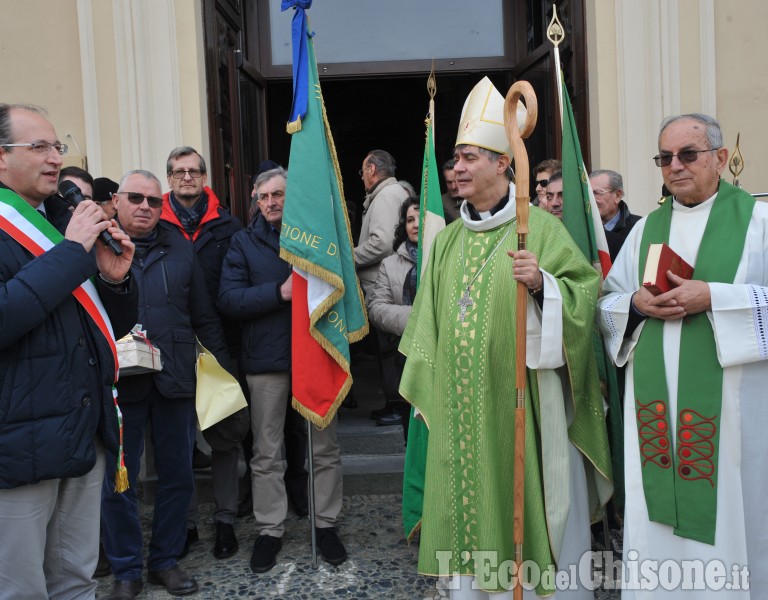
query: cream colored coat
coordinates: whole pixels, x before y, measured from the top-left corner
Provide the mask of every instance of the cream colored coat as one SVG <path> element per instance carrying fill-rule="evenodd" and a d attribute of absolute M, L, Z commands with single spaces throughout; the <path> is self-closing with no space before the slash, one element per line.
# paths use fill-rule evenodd
<path fill-rule="evenodd" d="M 375 285 L 380 264 L 382 260 L 393 253 L 392 249 L 395 231 L 399 218 L 400 207 L 408 196 L 407 192 L 399 185 L 393 176 L 381 181 L 367 197 L 364 203 L 364 213 L 358 246 L 354 248 L 354 258 L 358 276 L 366 296 L 371 294 Z"/>

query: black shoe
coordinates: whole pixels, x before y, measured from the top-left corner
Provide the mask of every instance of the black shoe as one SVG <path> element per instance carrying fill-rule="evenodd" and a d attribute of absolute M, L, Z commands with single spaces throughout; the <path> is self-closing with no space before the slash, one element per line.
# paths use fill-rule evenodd
<path fill-rule="evenodd" d="M 358 408 L 358 404 L 357 400 L 353 397 L 349 396 L 346 397 L 344 401 L 343 401 L 341 406 L 345 408 L 351 409 L 355 409 Z"/>
<path fill-rule="evenodd" d="M 99 552 L 97 565 L 93 575 L 94 578 L 102 578 L 108 576 L 111 572 L 111 566 L 108 560 L 104 550 L 103 544 L 99 543 Z"/>
<path fill-rule="evenodd" d="M 197 527 L 193 528 L 188 528 L 185 541 L 184 546 L 181 553 L 179 554 L 178 559 L 181 559 L 187 556 L 189 552 L 192 545 L 199 541 L 199 533 Z"/>
<path fill-rule="evenodd" d="M 216 521 L 215 544 L 213 550 L 214 558 L 221 559 L 229 558 L 238 552 L 239 546 L 232 524 Z"/>
<path fill-rule="evenodd" d="M 334 566 L 342 564 L 347 558 L 347 553 L 342 543 L 339 539 L 336 528 L 316 528 L 317 547 L 322 558 L 327 562 Z"/>
<path fill-rule="evenodd" d="M 115 580 L 110 594 L 107 600 L 134 600 L 141 592 L 143 588 L 143 582 L 141 578 L 136 580 Z"/>
<path fill-rule="evenodd" d="M 255 573 L 263 573 L 272 569 L 276 564 L 276 558 L 282 546 L 281 538 L 265 535 L 259 535 L 255 540 L 250 562 L 250 568 Z"/>
<path fill-rule="evenodd" d="M 210 468 L 211 464 L 211 457 L 203 452 L 195 444 L 193 451 L 193 455 L 192 460 L 193 470 L 204 470 Z"/>
<path fill-rule="evenodd" d="M 376 424 L 380 426 L 385 426 L 402 425 L 402 415 L 397 412 L 390 412 L 390 413 L 380 417 L 376 419 Z"/>
<path fill-rule="evenodd" d="M 160 571 L 150 571 L 148 575 L 148 581 L 154 584 L 163 586 L 169 594 L 179 596 L 193 593 L 198 591 L 199 587 L 195 579 L 180 567 L 176 565 L 168 569 Z"/>

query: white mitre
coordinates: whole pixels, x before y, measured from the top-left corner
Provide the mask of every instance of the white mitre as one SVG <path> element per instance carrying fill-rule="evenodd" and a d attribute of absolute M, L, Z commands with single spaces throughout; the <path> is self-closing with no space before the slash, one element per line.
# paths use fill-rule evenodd
<path fill-rule="evenodd" d="M 493 85 L 487 75 L 473 88 L 466 100 L 463 108 L 455 146 L 464 144 L 476 146 L 512 157 L 511 150 L 504 127 L 504 98 Z M 519 101 L 517 109 L 518 126 L 522 132 L 527 113 L 523 104 Z"/>

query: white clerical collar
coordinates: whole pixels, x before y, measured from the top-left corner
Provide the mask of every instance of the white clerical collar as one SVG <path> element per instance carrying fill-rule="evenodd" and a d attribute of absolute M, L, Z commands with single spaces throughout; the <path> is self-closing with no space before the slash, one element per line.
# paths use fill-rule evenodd
<path fill-rule="evenodd" d="M 680 210 L 684 210 L 689 212 L 699 210 L 705 210 L 710 208 L 714 201 L 719 191 L 716 192 L 705 201 L 695 205 L 691 206 L 686 205 L 678 201 L 676 197 L 673 197 L 674 200 L 673 209 Z"/>
<path fill-rule="evenodd" d="M 516 217 L 515 186 L 514 182 L 510 182 L 509 189 L 509 202 L 500 210 L 492 215 L 489 211 L 478 213 L 481 217 L 480 221 L 473 220 L 469 213 L 466 199 L 460 208 L 460 216 L 466 228 L 474 232 L 488 231 L 506 223 Z"/>

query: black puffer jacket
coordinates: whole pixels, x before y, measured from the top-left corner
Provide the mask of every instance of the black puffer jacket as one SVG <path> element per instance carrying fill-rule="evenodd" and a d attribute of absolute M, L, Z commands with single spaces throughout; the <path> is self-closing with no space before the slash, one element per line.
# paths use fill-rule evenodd
<path fill-rule="evenodd" d="M 241 368 L 245 373 L 252 374 L 280 371 L 289 371 L 291 367 L 291 304 L 283 301 L 280 294 L 280 287 L 291 273 L 291 266 L 279 257 L 279 235 L 259 213 L 246 230 L 235 234 L 223 264 L 218 304 L 224 315 L 243 321 L 241 359 Z"/>
<path fill-rule="evenodd" d="M 78 243 L 65 239 L 36 259 L 5 232 L 0 232 L 0 489 L 12 488 L 45 480 L 80 476 L 92 470 L 96 459 L 94 440 L 98 438 L 114 453 L 118 451 L 118 423 L 111 390 L 115 371 L 114 357 L 106 340 L 71 292 L 86 280 L 97 275 L 96 259 Z M 95 276 L 94 283 L 118 338 L 128 332 L 137 319 L 137 296 L 135 282 L 129 283 L 127 292 L 118 293 Z M 61 233 L 71 217 L 65 203 L 56 196 L 44 201 L 48 218 Z"/>
<path fill-rule="evenodd" d="M 199 265 L 192 245 L 182 237 L 162 227 L 156 227 L 157 236 L 143 257 L 135 257 L 131 270 L 139 291 L 139 320 L 149 340 L 160 349 L 163 363 L 162 371 L 153 374 L 123 377 L 117 385 L 124 403 L 142 397 L 151 377 L 161 394 L 170 398 L 193 398 L 195 394 L 196 336 L 224 368 L 231 369 L 228 353 L 219 319 L 207 292 L 205 278 Z"/>

